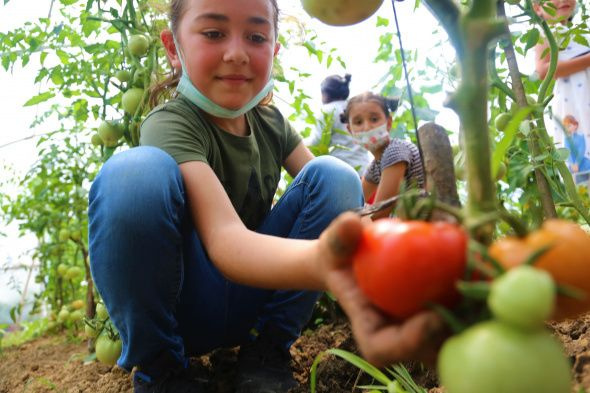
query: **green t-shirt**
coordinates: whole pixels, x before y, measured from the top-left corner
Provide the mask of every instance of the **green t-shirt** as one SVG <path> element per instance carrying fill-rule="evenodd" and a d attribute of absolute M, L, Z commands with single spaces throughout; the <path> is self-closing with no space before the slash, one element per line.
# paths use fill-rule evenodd
<path fill-rule="evenodd" d="M 282 165 L 287 157 L 302 140 L 275 106 L 259 106 L 248 112 L 246 117 L 250 130 L 250 135 L 244 137 L 234 135 L 225 131 L 208 120 L 200 109 L 181 95 L 156 108 L 148 114 L 141 126 L 140 144 L 158 147 L 172 156 L 178 164 L 190 161 L 199 161 L 207 163 L 213 170 L 223 186 L 239 216 L 249 229 L 256 229 L 270 210 L 273 198 L 278 185 Z"/>

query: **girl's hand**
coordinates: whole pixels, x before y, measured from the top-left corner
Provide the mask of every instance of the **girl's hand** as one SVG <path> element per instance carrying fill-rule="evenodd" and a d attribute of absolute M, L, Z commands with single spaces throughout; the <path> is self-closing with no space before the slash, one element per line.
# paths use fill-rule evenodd
<path fill-rule="evenodd" d="M 328 289 L 337 299 L 349 318 L 354 336 L 361 352 L 367 361 L 378 367 L 386 366 L 398 361 L 411 360 L 418 360 L 433 364 L 439 348 L 447 333 L 442 319 L 436 314 L 432 312 L 421 313 L 403 322 L 393 320 L 385 315 L 372 305 L 357 285 L 352 270 L 352 256 L 360 239 L 363 225 L 359 216 L 352 213 L 343 213 L 329 226 L 320 237 L 320 245 L 325 282 Z"/>

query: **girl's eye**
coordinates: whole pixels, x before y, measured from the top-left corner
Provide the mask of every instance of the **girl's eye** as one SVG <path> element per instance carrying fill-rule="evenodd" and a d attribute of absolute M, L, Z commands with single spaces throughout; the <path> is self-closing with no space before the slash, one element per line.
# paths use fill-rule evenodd
<path fill-rule="evenodd" d="M 250 40 L 256 43 L 263 43 L 267 41 L 266 35 L 255 33 L 253 35 L 252 33 L 249 37 Z"/>
<path fill-rule="evenodd" d="M 202 33 L 206 38 L 214 40 L 219 39 L 223 37 L 223 35 L 221 32 L 217 31 L 206 31 Z"/>

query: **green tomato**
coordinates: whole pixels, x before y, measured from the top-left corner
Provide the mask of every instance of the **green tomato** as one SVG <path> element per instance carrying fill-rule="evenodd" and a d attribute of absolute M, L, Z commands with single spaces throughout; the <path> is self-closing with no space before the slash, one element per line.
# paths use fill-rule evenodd
<path fill-rule="evenodd" d="M 499 164 L 494 177 L 496 181 L 503 179 L 506 174 L 507 170 L 507 166 L 506 165 L 502 160 Z"/>
<path fill-rule="evenodd" d="M 85 323 L 84 330 L 86 337 L 91 338 L 95 338 L 97 337 L 99 333 L 99 329 L 98 329 L 94 326 L 92 326 L 87 323 Z"/>
<path fill-rule="evenodd" d="M 131 74 L 129 71 L 125 70 L 120 70 L 116 72 L 115 77 L 117 79 L 122 83 L 127 82 L 130 80 L 131 80 Z"/>
<path fill-rule="evenodd" d="M 96 354 L 97 359 L 101 362 L 108 365 L 113 366 L 117 363 L 116 362 L 120 356 L 122 348 L 122 344 L 121 340 L 113 340 L 109 338 L 106 334 L 101 334 L 97 339 L 95 348 Z"/>
<path fill-rule="evenodd" d="M 99 146 L 103 145 L 103 141 L 99 134 L 97 133 L 96 133 L 91 136 L 91 142 L 93 146 Z"/>
<path fill-rule="evenodd" d="M 57 266 L 57 272 L 59 276 L 64 277 L 66 274 L 68 270 L 68 265 L 62 263 Z"/>
<path fill-rule="evenodd" d="M 81 276 L 82 274 L 82 270 L 80 267 L 76 266 L 73 266 L 69 268 L 65 274 L 65 278 L 71 280 L 75 279 Z"/>
<path fill-rule="evenodd" d="M 98 128 L 98 133 L 103 142 L 105 146 L 110 147 L 116 147 L 118 140 L 122 137 L 123 133 L 121 129 L 118 124 L 111 122 L 107 121 L 103 121 Z"/>
<path fill-rule="evenodd" d="M 68 321 L 72 323 L 79 322 L 77 321 L 82 321 L 84 317 L 84 312 L 81 310 L 75 310 L 71 312 L 68 318 Z"/>
<path fill-rule="evenodd" d="M 339 0 L 301 0 L 303 9 L 310 15 L 329 25 L 340 26 L 350 25 L 358 23 L 368 18 L 376 12 L 383 2 L 383 0 L 365 0 L 361 1 Z"/>
<path fill-rule="evenodd" d="M 546 330 L 526 331 L 520 330 L 498 321 L 488 321 L 473 326 L 462 333 L 447 340 L 439 353 L 438 366 L 440 381 L 448 393 L 567 393 L 571 392 L 570 365 L 559 344 Z"/>
<path fill-rule="evenodd" d="M 507 113 L 499 113 L 494 120 L 494 124 L 495 128 L 499 131 L 504 131 L 512 117 L 511 114 Z"/>
<path fill-rule="evenodd" d="M 556 287 L 549 272 L 526 265 L 522 265 L 510 270 L 493 281 L 488 299 L 488 305 L 494 316 L 498 319 L 516 327 L 529 330 L 535 330 L 541 328 L 546 320 L 552 315 L 555 305 Z"/>
<path fill-rule="evenodd" d="M 133 86 L 140 88 L 144 88 L 144 80 L 147 70 L 143 68 L 136 70 L 133 76 Z"/>
<path fill-rule="evenodd" d="M 129 52 L 133 55 L 137 57 L 141 57 L 145 55 L 149 48 L 150 43 L 148 38 L 144 35 L 141 34 L 131 35 L 128 41 L 128 46 Z"/>
<path fill-rule="evenodd" d="M 78 300 L 75 300 L 70 303 L 70 307 L 75 310 L 79 310 L 83 308 L 84 308 L 85 304 L 83 300 L 79 299 L 76 299 Z"/>
<path fill-rule="evenodd" d="M 103 321 L 109 318 L 109 315 L 107 310 L 104 304 L 102 303 L 97 303 L 96 306 L 96 315 L 99 320 Z"/>
<path fill-rule="evenodd" d="M 124 93 L 121 99 L 122 105 L 124 111 L 132 115 L 134 115 L 142 100 L 144 92 L 143 88 L 131 88 Z"/>
<path fill-rule="evenodd" d="M 76 241 L 76 242 L 81 240 L 81 236 L 82 236 L 81 232 L 79 229 L 75 229 L 70 232 L 70 237 L 71 235 L 72 240 Z"/>
<path fill-rule="evenodd" d="M 66 242 L 70 237 L 70 233 L 66 228 L 62 229 L 58 232 L 58 239 L 63 242 Z"/>
<path fill-rule="evenodd" d="M 58 314 L 57 316 L 57 320 L 62 323 L 68 321 L 70 316 L 70 313 L 67 309 L 63 308 L 62 308 Z"/>

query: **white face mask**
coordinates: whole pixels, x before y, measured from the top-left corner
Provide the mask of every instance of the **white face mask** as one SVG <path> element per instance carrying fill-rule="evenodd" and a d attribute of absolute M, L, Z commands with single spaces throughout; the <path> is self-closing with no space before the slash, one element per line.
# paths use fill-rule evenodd
<path fill-rule="evenodd" d="M 260 92 L 247 103 L 239 109 L 233 110 L 222 107 L 211 100 L 198 90 L 191 81 L 187 73 L 180 47 L 176 38 L 173 36 L 174 41 L 182 68 L 182 74 L 176 90 L 183 95 L 201 109 L 213 116 L 221 118 L 236 118 L 246 113 L 260 103 L 269 93 L 273 88 L 273 82 L 272 77 L 265 85 Z"/>
<path fill-rule="evenodd" d="M 388 143 L 390 138 L 389 134 L 389 130 L 387 128 L 387 123 L 385 123 L 369 131 L 363 132 L 354 133 L 353 136 L 355 143 L 359 144 L 369 151 L 374 151 Z"/>

